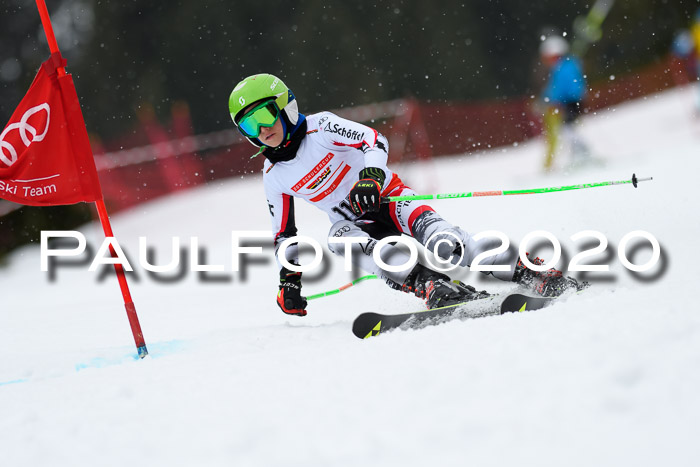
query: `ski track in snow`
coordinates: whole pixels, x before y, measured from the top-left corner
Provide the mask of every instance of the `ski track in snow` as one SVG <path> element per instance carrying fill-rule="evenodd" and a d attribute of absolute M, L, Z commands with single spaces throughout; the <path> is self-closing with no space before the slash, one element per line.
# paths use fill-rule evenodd
<path fill-rule="evenodd" d="M 278 275 L 272 261 L 250 264 L 247 279 L 204 284 L 190 271 L 184 280 L 165 285 L 147 277 L 138 264 L 138 237 L 146 235 L 161 259 L 170 255 L 170 238 L 198 236 L 210 263 L 224 264 L 230 274 L 230 230 L 270 230 L 260 177 L 222 181 L 142 205 L 113 217 L 114 232 L 132 260 L 140 278 L 129 282 L 151 356 L 138 361 L 114 274 L 101 281 L 83 265 L 59 269 L 53 283 L 39 269 L 39 248 L 35 244 L 16 251 L 2 270 L 0 324 L 0 464 L 8 466 L 142 465 L 330 466 L 519 465 L 555 466 L 626 465 L 694 465 L 700 455 L 700 317 L 694 293 L 700 278 L 700 255 L 695 244 L 700 232 L 695 178 L 700 171 L 700 125 L 683 106 L 697 90 L 682 87 L 584 117 L 580 131 L 604 164 L 541 174 L 542 140 L 473 155 L 442 158 L 427 166 L 414 164 L 395 167 L 406 183 L 422 190 L 445 192 L 542 187 L 652 176 L 636 190 L 629 185 L 540 195 L 436 201 L 431 204 L 446 218 L 471 232 L 499 229 L 516 242 L 533 229 L 553 232 L 571 257 L 579 245 L 568 238 L 581 230 L 600 230 L 609 240 L 610 281 L 595 282 L 591 291 L 539 311 L 447 323 L 414 331 L 398 331 L 363 341 L 351 335 L 352 319 L 362 311 L 399 312 L 422 307 L 416 298 L 391 291 L 378 281 L 367 281 L 337 295 L 310 302 L 307 318 L 285 317 L 274 303 Z M 663 272 L 648 282 L 637 280 L 621 266 L 615 251 L 622 237 L 632 230 L 647 230 L 661 243 Z M 298 230 L 324 244 L 330 226 L 323 213 L 297 202 Z M 303 286 L 306 295 L 335 288 L 351 280 L 341 260 L 325 252 L 331 266 L 327 276 Z M 495 293 L 511 287 L 472 272 L 456 276 Z M 101 240 L 98 224 L 81 228 L 95 249 Z M 632 260 L 642 264 L 650 255 L 644 248 Z M 420 176 L 428 172 L 439 180 L 430 187 Z"/>

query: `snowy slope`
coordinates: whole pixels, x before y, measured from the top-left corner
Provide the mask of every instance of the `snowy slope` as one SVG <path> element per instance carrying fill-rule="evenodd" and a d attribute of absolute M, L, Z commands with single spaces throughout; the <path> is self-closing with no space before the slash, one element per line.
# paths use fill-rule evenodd
<path fill-rule="evenodd" d="M 433 204 L 443 216 L 472 232 L 500 230 L 516 242 L 535 229 L 554 232 L 570 257 L 580 245 L 569 237 L 582 230 L 600 230 L 610 241 L 608 262 L 612 270 L 587 293 L 542 311 L 450 323 L 418 331 L 396 332 L 361 342 L 350 333 L 351 320 L 363 310 L 390 312 L 420 308 L 417 298 L 390 291 L 378 281 L 365 282 L 340 294 L 311 302 L 307 318 L 286 317 L 275 307 L 276 268 L 270 260 L 251 264 L 246 279 L 230 272 L 231 230 L 270 230 L 260 178 L 226 181 L 146 204 L 113 217 L 114 230 L 134 264 L 139 281 L 131 277 L 132 291 L 151 356 L 138 362 L 114 275 L 102 281 L 84 265 L 59 268 L 55 282 L 39 270 L 39 247 L 19 250 L 0 273 L 0 465 L 234 465 L 238 466 L 477 465 L 694 465 L 700 453 L 700 314 L 693 296 L 700 279 L 700 256 L 695 245 L 700 231 L 695 179 L 700 171 L 700 121 L 692 120 L 687 102 L 695 97 L 692 89 L 677 89 L 583 118 L 582 133 L 605 164 L 545 175 L 539 172 L 543 148 L 541 140 L 471 156 L 444 158 L 429 166 L 397 167 L 404 180 L 422 190 L 430 185 L 421 175 L 434 174 L 440 192 L 529 188 L 630 178 L 632 172 L 655 179 L 635 189 L 628 185 L 543 195 L 437 201 Z M 193 271 L 177 282 L 163 283 L 148 277 L 138 263 L 138 236 L 156 247 L 159 264 L 170 255 L 170 238 L 196 236 L 207 251 L 207 263 L 225 265 L 222 282 L 202 282 Z M 644 282 L 623 269 L 616 255 L 619 240 L 632 230 L 647 230 L 661 242 L 663 266 Z M 298 202 L 299 232 L 323 242 L 330 226 L 322 213 Z M 307 294 L 333 289 L 351 280 L 341 261 L 326 254 L 331 270 L 303 288 Z M 457 276 L 488 290 L 507 290 L 509 285 L 470 272 Z M 81 228 L 94 248 L 101 242 L 98 225 Z M 640 249 L 633 262 L 645 263 L 651 250 Z"/>

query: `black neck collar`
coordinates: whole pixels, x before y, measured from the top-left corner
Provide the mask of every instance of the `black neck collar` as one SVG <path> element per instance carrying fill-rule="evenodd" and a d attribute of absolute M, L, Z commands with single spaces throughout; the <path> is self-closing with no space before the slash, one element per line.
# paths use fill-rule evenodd
<path fill-rule="evenodd" d="M 274 148 L 267 147 L 262 153 L 270 162 L 274 163 L 292 160 L 296 155 L 298 149 L 303 139 L 306 135 L 307 127 L 307 123 L 305 119 L 296 129 L 296 131 L 291 135 L 286 143 L 278 147 Z"/>

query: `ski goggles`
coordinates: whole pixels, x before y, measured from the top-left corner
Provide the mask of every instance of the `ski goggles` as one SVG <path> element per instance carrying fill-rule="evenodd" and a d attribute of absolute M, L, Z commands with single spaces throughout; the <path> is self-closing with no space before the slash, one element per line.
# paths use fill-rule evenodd
<path fill-rule="evenodd" d="M 274 100 L 269 100 L 259 104 L 242 116 L 238 122 L 238 128 L 244 136 L 251 138 L 257 138 L 260 134 L 260 127 L 271 127 L 278 121 L 280 114 L 280 110 L 277 104 Z"/>

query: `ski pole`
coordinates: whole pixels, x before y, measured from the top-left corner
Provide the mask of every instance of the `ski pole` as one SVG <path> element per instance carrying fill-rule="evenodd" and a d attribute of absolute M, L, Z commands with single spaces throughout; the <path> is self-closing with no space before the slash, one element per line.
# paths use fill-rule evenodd
<path fill-rule="evenodd" d="M 329 291 L 316 294 L 306 297 L 307 300 L 312 300 L 336 294 L 362 281 L 370 279 L 376 279 L 379 277 L 371 273 L 371 275 L 366 275 L 354 280 L 353 281 L 342 286 L 338 288 Z"/>
<path fill-rule="evenodd" d="M 653 180 L 653 177 L 643 178 L 637 178 L 634 173 L 630 180 L 600 182 L 554 187 L 514 190 L 502 190 L 471 192 L 453 193 L 418 195 L 396 196 L 383 197 L 381 203 L 387 203 L 399 201 L 440 199 L 463 198 L 467 198 L 489 196 L 501 196 L 512 195 L 535 194 L 557 192 L 591 188 L 614 185 L 631 184 L 636 188 L 639 182 Z"/>

